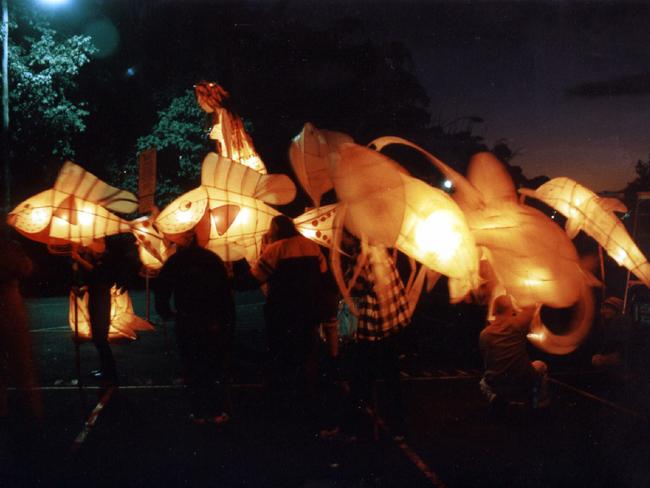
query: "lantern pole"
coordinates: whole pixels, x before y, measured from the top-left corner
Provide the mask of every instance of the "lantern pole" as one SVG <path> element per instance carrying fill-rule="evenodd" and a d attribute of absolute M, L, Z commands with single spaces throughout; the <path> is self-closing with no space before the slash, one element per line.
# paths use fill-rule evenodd
<path fill-rule="evenodd" d="M 1 26 L 2 46 L 2 149 L 3 171 L 4 186 L 3 191 L 3 218 L 6 217 L 11 209 L 11 171 L 9 157 L 9 91 L 8 68 L 9 63 L 8 50 L 9 21 L 8 16 L 8 0 L 2 0 L 2 22 Z M 5 230 L 8 234 L 8 225 Z"/>
<path fill-rule="evenodd" d="M 146 318 L 147 322 L 150 322 L 150 277 L 148 273 L 146 273 L 145 278 L 146 301 Z"/>
<path fill-rule="evenodd" d="M 75 366 L 77 378 L 77 383 L 82 402 L 85 406 L 85 399 L 81 371 L 81 362 L 79 337 L 78 316 L 78 301 L 80 289 L 78 282 L 79 278 L 79 265 L 74 259 L 72 263 L 73 279 L 72 294 L 74 298 L 74 333 L 75 355 Z"/>

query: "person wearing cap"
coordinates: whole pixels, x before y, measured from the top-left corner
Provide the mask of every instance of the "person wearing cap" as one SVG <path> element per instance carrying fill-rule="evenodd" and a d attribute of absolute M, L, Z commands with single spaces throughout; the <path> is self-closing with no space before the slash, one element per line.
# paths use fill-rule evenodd
<path fill-rule="evenodd" d="M 495 299 L 493 309 L 494 319 L 484 328 L 479 337 L 479 348 L 485 364 L 485 371 L 479 386 L 492 406 L 518 400 L 530 401 L 533 407 L 544 406 L 548 403 L 546 388 L 547 365 L 541 361 L 531 361 L 527 349 L 527 334 L 533 314 L 533 307 L 516 311 L 509 296 L 501 295 Z"/>
<path fill-rule="evenodd" d="M 597 368 L 609 368 L 628 367 L 630 358 L 630 350 L 634 329 L 634 324 L 630 318 L 623 314 L 623 300 L 617 297 L 611 296 L 604 300 L 601 306 L 600 311 L 601 320 L 600 341 L 597 354 L 593 355 L 591 361 L 592 365 Z"/>

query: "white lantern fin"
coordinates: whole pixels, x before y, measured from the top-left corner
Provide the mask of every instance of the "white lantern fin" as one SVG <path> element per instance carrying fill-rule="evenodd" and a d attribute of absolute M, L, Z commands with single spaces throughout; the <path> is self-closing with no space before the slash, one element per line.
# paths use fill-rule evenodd
<path fill-rule="evenodd" d="M 104 182 L 80 166 L 70 161 L 66 161 L 60 171 L 54 186 L 55 190 L 95 203 L 109 210 L 123 214 L 135 212 L 138 207 L 138 201 L 136 196 L 130 192 L 113 187 Z"/>

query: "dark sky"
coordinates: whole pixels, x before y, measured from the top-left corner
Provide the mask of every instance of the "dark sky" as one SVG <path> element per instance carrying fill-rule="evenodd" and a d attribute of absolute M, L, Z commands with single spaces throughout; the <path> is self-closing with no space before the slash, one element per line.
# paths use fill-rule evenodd
<path fill-rule="evenodd" d="M 650 155 L 650 6 L 623 2 L 610 3 L 526 2 L 431 2 L 408 0 L 385 2 L 340 2 L 289 0 L 284 3 L 286 13 L 316 26 L 341 18 L 361 18 L 372 38 L 401 40 L 410 48 L 415 62 L 415 70 L 431 99 L 430 109 L 435 119 L 450 124 L 449 130 L 466 128 L 466 120 L 453 121 L 459 117 L 480 116 L 486 122 L 472 126 L 490 145 L 500 139 L 506 139 L 511 148 L 520 150 L 515 163 L 521 165 L 526 175 L 570 176 L 595 190 L 619 190 L 634 178 L 634 163 Z M 103 56 L 110 57 L 113 48 L 120 53 L 120 25 L 112 19 L 106 2 L 67 0 L 67 5 L 59 6 L 55 16 L 68 16 L 72 30 L 103 33 Z M 275 8 L 272 1 L 247 2 L 261 9 Z M 195 4 L 220 4 L 212 1 L 185 0 Z M 214 28 L 219 29 L 219 19 L 215 17 Z M 122 1 L 125 9 L 130 2 Z"/>

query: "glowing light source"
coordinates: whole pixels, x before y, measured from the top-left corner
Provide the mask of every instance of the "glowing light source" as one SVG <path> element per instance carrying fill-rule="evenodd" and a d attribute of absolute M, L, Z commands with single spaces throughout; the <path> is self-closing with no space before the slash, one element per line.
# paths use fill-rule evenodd
<path fill-rule="evenodd" d="M 446 189 L 451 189 L 453 187 L 453 183 L 450 180 L 446 179 L 443 183 L 443 187 Z"/>
<path fill-rule="evenodd" d="M 178 210 L 176 214 L 176 219 L 181 223 L 186 223 L 192 220 L 193 216 L 191 209 L 192 203 L 191 201 L 185 201 Z"/>
<path fill-rule="evenodd" d="M 441 210 L 432 213 L 418 224 L 415 229 L 415 239 L 417 246 L 426 252 L 436 253 L 440 259 L 446 261 L 452 258 L 462 240 L 461 234 L 455 229 L 456 225 L 456 216 L 449 211 Z"/>
<path fill-rule="evenodd" d="M 39 225 L 45 224 L 49 220 L 49 216 L 50 212 L 44 208 L 34 208 L 31 213 L 31 219 L 34 224 Z"/>
<path fill-rule="evenodd" d="M 84 210 L 80 210 L 78 213 L 78 220 L 80 224 L 85 225 L 90 225 L 93 223 L 94 219 L 94 215 L 90 212 Z"/>

